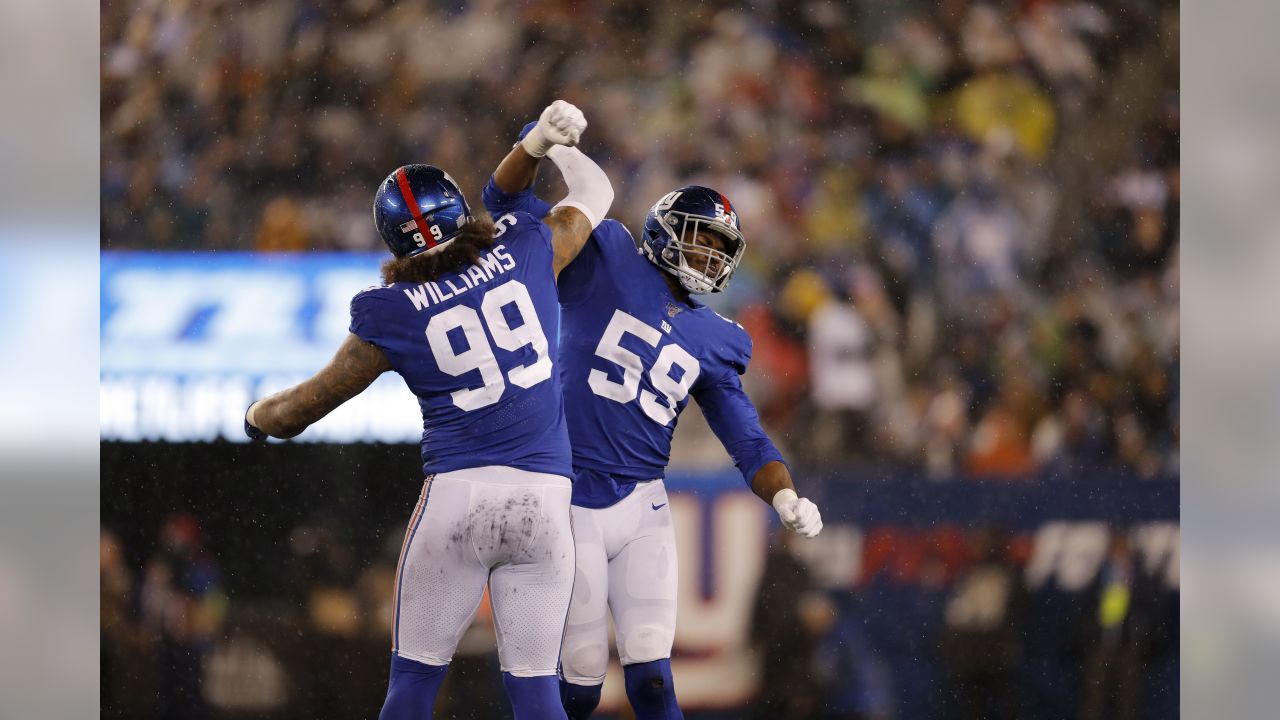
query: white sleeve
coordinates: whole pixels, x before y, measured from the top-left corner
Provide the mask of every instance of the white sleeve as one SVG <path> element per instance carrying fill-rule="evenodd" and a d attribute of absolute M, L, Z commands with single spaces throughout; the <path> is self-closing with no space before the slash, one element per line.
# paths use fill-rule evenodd
<path fill-rule="evenodd" d="M 562 145 L 555 145 L 547 153 L 546 157 L 550 158 L 558 168 L 568 188 L 567 195 L 554 207 L 573 207 L 582 212 L 588 219 L 593 229 L 605 218 L 614 198 L 614 191 L 606 174 L 596 163 L 576 148 Z"/>

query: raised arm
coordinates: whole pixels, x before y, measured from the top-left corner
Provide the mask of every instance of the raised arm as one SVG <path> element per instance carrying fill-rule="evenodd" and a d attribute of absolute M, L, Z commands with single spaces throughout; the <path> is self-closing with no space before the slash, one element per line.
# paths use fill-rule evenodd
<path fill-rule="evenodd" d="M 523 138 L 500 163 L 493 173 L 492 181 L 498 190 L 508 194 L 516 194 L 531 186 L 535 178 L 542 156 L 535 156 L 523 145 Z"/>
<path fill-rule="evenodd" d="M 545 109 L 539 119 L 502 161 L 493 174 L 492 185 L 500 192 L 509 195 L 520 193 L 533 183 L 541 156 L 550 157 L 560 170 L 568 190 L 567 195 L 545 216 L 544 221 L 551 230 L 556 275 L 575 258 L 586 242 L 591 232 L 604 218 L 613 200 L 614 192 L 608 178 L 598 165 L 574 147 L 586 126 L 586 121 L 580 110 L 565 101 L 557 100 Z"/>
<path fill-rule="evenodd" d="M 547 155 L 559 169 L 568 188 L 566 196 L 553 208 L 544 221 L 552 230 L 555 254 L 554 267 L 556 275 L 578 255 L 595 227 L 604 219 L 614 197 L 614 192 L 607 176 L 597 164 L 575 147 L 555 146 Z"/>
<path fill-rule="evenodd" d="M 560 273 L 580 252 L 589 238 L 594 226 L 582 211 L 573 207 L 556 206 L 543 221 L 552 230 L 552 243 L 554 251 L 553 268 L 557 280 Z"/>
<path fill-rule="evenodd" d="M 391 364 L 379 348 L 354 334 L 349 334 L 328 365 L 311 378 L 297 385 L 250 404 L 246 416 L 246 432 L 252 439 L 263 439 L 267 436 L 282 438 L 294 437 L 366 388 L 380 375 L 391 368 Z"/>

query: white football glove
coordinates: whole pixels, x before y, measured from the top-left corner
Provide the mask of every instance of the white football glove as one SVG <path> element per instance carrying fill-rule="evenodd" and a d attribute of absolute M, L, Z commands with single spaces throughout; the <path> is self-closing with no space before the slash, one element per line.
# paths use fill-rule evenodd
<path fill-rule="evenodd" d="M 542 112 L 534 128 L 521 140 L 521 144 L 530 155 L 539 158 L 543 157 L 552 146 L 557 145 L 576 146 L 587 125 L 584 115 L 577 107 L 563 100 L 556 100 Z"/>
<path fill-rule="evenodd" d="M 817 535 L 822 529 L 823 525 L 818 507 L 813 502 L 806 498 L 799 498 L 794 490 L 787 488 L 777 492 L 773 497 L 772 504 L 779 516 L 784 527 L 803 537 L 811 538 Z"/>

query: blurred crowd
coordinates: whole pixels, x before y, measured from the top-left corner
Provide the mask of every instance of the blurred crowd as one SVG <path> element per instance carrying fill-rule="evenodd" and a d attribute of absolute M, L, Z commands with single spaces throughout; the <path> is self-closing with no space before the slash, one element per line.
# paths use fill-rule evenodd
<path fill-rule="evenodd" d="M 207 541 L 201 522 L 187 511 L 167 515 L 157 532 L 131 535 L 146 542 L 144 553 L 134 557 L 121 535 L 104 525 L 100 534 L 101 647 L 102 718 L 149 717 L 178 720 L 224 717 L 363 717 L 380 703 L 386 682 L 386 661 L 394 611 L 394 581 L 400 543 L 398 526 L 389 530 L 385 547 L 366 559 L 353 554 L 349 528 L 332 516 L 320 514 L 292 528 L 285 539 L 287 564 L 271 574 L 278 582 L 266 592 L 234 599 L 223 587 L 219 559 L 226 560 L 228 573 L 244 570 L 246 559 Z M 472 625 L 461 639 L 436 716 L 443 718 L 506 718 L 487 591 Z"/>
<path fill-rule="evenodd" d="M 217 562 L 206 549 L 198 520 L 182 512 L 166 519 L 140 567 L 128 557 L 120 538 L 104 526 L 100 536 L 100 670 L 103 717 L 130 717 L 144 707 L 148 716 L 170 720 L 208 718 L 208 703 L 201 684 L 205 657 L 220 637 L 228 603 Z"/>
<path fill-rule="evenodd" d="M 1124 528 L 1116 528 L 1092 578 L 1070 593 L 1027 585 L 1027 537 L 991 525 L 936 540 L 866 573 L 853 588 L 825 588 L 812 558 L 805 560 L 795 535 L 779 530 L 773 537 L 755 595 L 746 645 L 755 652 L 760 682 L 750 706 L 727 715 L 772 720 L 885 720 L 896 717 L 941 717 L 976 720 L 1046 717 L 1137 720 L 1170 703 L 1166 661 L 1177 654 L 1177 594 L 1166 585 L 1169 558 L 1155 563 L 1137 551 Z M 104 525 L 101 532 L 101 703 L 103 718 L 155 717 L 188 720 L 223 717 L 300 718 L 364 716 L 381 701 L 392 625 L 399 524 L 386 530 L 381 548 L 369 558 L 353 554 L 350 520 L 319 510 L 287 533 L 287 562 L 273 574 L 276 584 L 237 596 L 223 588 L 218 559 L 224 559 L 229 579 L 247 561 L 206 538 L 200 522 L 188 512 L 170 514 L 155 533 L 147 533 L 143 559 L 132 557 L 121 537 Z M 503 720 L 511 715 L 501 686 L 492 616 L 486 594 L 450 665 L 435 716 L 473 720 Z M 1028 701 L 1054 704 L 1031 711 Z"/>
<path fill-rule="evenodd" d="M 582 106 L 590 122 L 583 148 L 605 167 L 619 195 L 611 214 L 636 230 L 651 202 L 678 185 L 698 181 L 723 191 L 738 209 L 748 241 L 747 261 L 727 293 L 711 302 L 751 330 L 756 348 L 747 386 L 767 425 L 793 454 L 828 463 L 895 463 L 929 474 L 1022 477 L 1119 465 L 1144 477 L 1176 475 L 1178 466 L 1179 126 L 1176 0 L 893 1 L 701 2 L 627 0 L 609 3 L 472 1 L 136 0 L 102 7 L 102 240 L 104 249 L 206 250 L 373 250 L 381 247 L 368 215 L 372 191 L 390 168 L 425 160 L 448 169 L 477 203 L 480 188 L 521 127 L 555 96 Z"/>
<path fill-rule="evenodd" d="M 1124 532 L 1112 533 L 1106 553 L 1092 579 L 1075 593 L 1060 596 L 1027 586 L 1023 553 L 1016 535 L 995 525 L 974 530 L 956 544 L 937 543 L 912 561 L 911 571 L 884 569 L 861 581 L 852 593 L 824 591 L 816 579 L 816 569 L 797 558 L 797 539 L 784 533 L 775 536 L 757 592 L 751 640 L 762 661 L 763 683 L 753 704 L 752 717 L 762 720 L 882 720 L 928 716 L 975 720 L 1011 720 L 1030 717 L 1131 720 L 1165 716 L 1169 691 L 1166 661 L 1177 654 L 1177 596 L 1161 585 L 1167 566 L 1144 561 Z"/>

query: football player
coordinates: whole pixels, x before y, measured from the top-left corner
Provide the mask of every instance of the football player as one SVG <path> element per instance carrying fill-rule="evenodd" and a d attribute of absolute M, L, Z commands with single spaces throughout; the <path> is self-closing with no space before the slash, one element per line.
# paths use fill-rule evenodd
<path fill-rule="evenodd" d="M 423 414 L 422 459 L 426 480 L 406 531 L 396 577 L 391 672 L 381 720 L 428 719 L 447 666 L 488 585 L 497 635 L 503 680 L 518 719 L 564 718 L 555 671 L 575 569 L 570 516 L 571 458 L 558 370 L 557 278 L 607 212 L 614 192 L 601 169 L 580 153 L 562 168 L 569 193 L 554 208 L 536 218 L 517 210 L 488 218 L 474 217 L 460 189 L 447 173 L 429 165 L 402 166 L 382 181 L 374 199 L 374 223 L 394 257 L 381 267 L 385 284 L 364 290 L 352 299 L 350 333 L 330 364 L 307 381 L 250 405 L 245 430 L 254 439 L 293 437 L 362 390 L 388 369 L 399 373 L 417 397 Z M 542 156 L 551 146 L 575 144 L 587 124 L 578 108 L 559 100 L 544 110 L 536 126 L 495 170 L 500 178 Z"/>
<path fill-rule="evenodd" d="M 646 216 L 639 245 L 619 221 L 603 220 L 575 260 L 567 266 L 558 281 L 562 314 L 560 369 L 575 472 L 572 499 L 578 568 L 561 657 L 561 690 L 569 718 L 587 718 L 598 704 L 608 661 L 607 613 L 611 613 L 628 697 L 638 719 L 682 718 L 675 696 L 669 661 L 676 623 L 676 550 L 670 510 L 663 480 L 677 418 L 693 396 L 753 492 L 774 507 L 786 529 L 811 538 L 823 528 L 816 504 L 797 495 L 787 465 L 760 425 L 759 418 L 740 381 L 751 357 L 751 339 L 742 327 L 699 302 L 696 296 L 724 290 L 746 250 L 737 213 L 727 197 L 705 186 L 685 186 L 659 198 Z M 551 208 L 531 191 L 537 163 L 532 161 L 522 174 L 496 174 L 484 188 L 483 200 L 492 215 L 523 211 L 539 218 Z M 574 159 L 577 149 L 555 147 L 548 156 L 558 165 Z"/>

